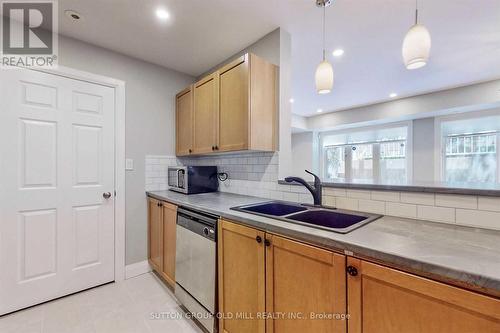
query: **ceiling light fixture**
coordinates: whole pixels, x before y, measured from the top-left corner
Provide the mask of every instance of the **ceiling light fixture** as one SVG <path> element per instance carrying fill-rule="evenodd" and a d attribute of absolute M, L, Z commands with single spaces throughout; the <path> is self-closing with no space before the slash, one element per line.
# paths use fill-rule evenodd
<path fill-rule="evenodd" d="M 74 21 L 78 21 L 83 19 L 82 15 L 79 13 L 73 10 L 65 10 L 65 12 L 64 12 L 67 17 Z"/>
<path fill-rule="evenodd" d="M 317 67 L 315 74 L 315 79 L 316 89 L 319 94 L 326 94 L 331 92 L 333 86 L 334 80 L 333 66 L 326 60 L 325 37 L 325 16 L 326 8 L 331 4 L 331 0 L 316 0 L 316 5 L 321 8 L 323 8 L 323 59 Z"/>
<path fill-rule="evenodd" d="M 318 113 L 322 113 L 323 111 L 323 109 L 319 108 L 318 108 L 316 112 Z"/>
<path fill-rule="evenodd" d="M 394 98 L 398 96 L 398 94 L 396 93 L 392 93 L 388 96 L 391 98 Z"/>
<path fill-rule="evenodd" d="M 170 14 L 169 13 L 166 9 L 162 8 L 158 8 L 156 11 L 156 15 L 158 19 L 165 21 L 169 19 L 170 18 Z"/>
<path fill-rule="evenodd" d="M 294 103 L 294 99 L 292 98 L 290 98 L 289 101 L 290 103 Z"/>
<path fill-rule="evenodd" d="M 340 57 L 344 54 L 344 50 L 342 49 L 337 49 L 333 51 L 332 54 L 332 55 L 336 57 Z"/>
<path fill-rule="evenodd" d="M 415 23 L 408 31 L 404 39 L 402 49 L 402 54 L 406 68 L 410 70 L 420 68 L 426 65 L 428 61 L 431 47 L 431 37 L 429 32 L 426 27 L 418 23 L 418 0 L 416 0 Z"/>

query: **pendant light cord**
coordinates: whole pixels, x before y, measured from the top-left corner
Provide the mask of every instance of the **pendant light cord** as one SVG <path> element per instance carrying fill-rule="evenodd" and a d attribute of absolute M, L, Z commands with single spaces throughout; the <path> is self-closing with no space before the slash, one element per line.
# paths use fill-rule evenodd
<path fill-rule="evenodd" d="M 326 59 L 325 42 L 325 20 L 326 6 L 327 5 L 323 4 L 323 61 L 327 60 Z"/>
<path fill-rule="evenodd" d="M 419 24 L 418 23 L 418 0 L 415 0 L 415 5 L 416 9 L 415 14 L 415 25 Z"/>

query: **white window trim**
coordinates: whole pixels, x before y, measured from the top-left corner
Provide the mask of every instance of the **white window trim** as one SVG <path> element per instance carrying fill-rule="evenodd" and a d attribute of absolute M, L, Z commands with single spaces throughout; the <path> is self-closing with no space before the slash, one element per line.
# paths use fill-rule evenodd
<path fill-rule="evenodd" d="M 333 130 L 318 133 L 319 138 L 318 141 L 318 157 L 319 161 L 318 165 L 320 177 L 325 179 L 324 159 L 323 138 L 326 135 L 336 135 L 356 132 L 373 131 L 384 129 L 400 127 L 407 127 L 406 148 L 407 178 L 407 182 L 410 183 L 413 178 L 413 120 L 408 120 L 410 121 L 395 122 L 378 125 L 357 127 L 353 127 L 348 129 L 337 130 Z M 353 181 L 348 176 L 350 166 L 346 165 L 346 181 Z"/>
<path fill-rule="evenodd" d="M 445 149 L 445 143 L 443 139 L 441 126 L 443 122 L 462 120 L 492 116 L 500 116 L 500 109 L 489 110 L 473 111 L 464 113 L 435 117 L 434 124 L 434 134 L 435 138 L 434 145 L 434 180 L 437 182 L 445 182 L 445 172 L 444 167 L 445 161 L 444 157 Z M 500 134 L 497 134 L 497 182 L 500 182 L 500 153 L 499 149 L 500 139 Z"/>

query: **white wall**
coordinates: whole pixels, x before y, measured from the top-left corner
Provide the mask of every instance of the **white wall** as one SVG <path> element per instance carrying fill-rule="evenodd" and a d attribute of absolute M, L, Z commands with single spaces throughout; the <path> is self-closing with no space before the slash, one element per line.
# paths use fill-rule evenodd
<path fill-rule="evenodd" d="M 299 133 L 292 134 L 292 138 L 291 142 L 292 146 L 292 168 L 291 175 L 301 177 L 307 180 L 313 180 L 312 176 L 308 175 L 304 170 L 308 170 L 313 171 L 313 165 L 314 153 L 313 155 L 314 137 L 315 133 L 311 132 L 305 132 Z"/>
<path fill-rule="evenodd" d="M 147 259 L 147 217 L 145 187 L 145 155 L 175 155 L 175 111 L 174 98 L 176 93 L 195 80 L 190 76 L 101 48 L 73 39 L 61 37 L 59 41 L 59 64 L 65 66 L 122 80 L 126 82 L 126 157 L 134 159 L 134 170 L 126 172 L 126 263 L 130 264 Z"/>
<path fill-rule="evenodd" d="M 435 162 L 434 164 L 435 154 L 434 146 L 435 140 L 435 133 L 434 129 L 435 117 L 419 119 L 413 121 L 413 181 L 419 182 L 434 181 L 434 172 Z"/>
<path fill-rule="evenodd" d="M 500 80 L 486 82 L 427 94 L 410 97 L 382 103 L 314 116 L 307 119 L 308 127 L 311 130 L 323 130 L 356 124 L 360 126 L 389 121 L 396 121 L 430 117 L 447 114 L 454 112 L 463 112 L 491 108 L 500 104 Z"/>

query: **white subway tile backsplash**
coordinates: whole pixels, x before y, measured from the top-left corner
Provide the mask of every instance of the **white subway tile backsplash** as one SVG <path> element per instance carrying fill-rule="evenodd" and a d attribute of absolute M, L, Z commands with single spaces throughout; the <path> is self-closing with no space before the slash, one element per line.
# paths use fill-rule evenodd
<path fill-rule="evenodd" d="M 326 195 L 338 197 L 345 197 L 346 195 L 346 190 L 344 189 L 333 188 L 327 187 L 328 188 L 324 188 L 323 191 L 324 195 Z"/>
<path fill-rule="evenodd" d="M 435 206 L 451 207 L 467 209 L 477 209 L 478 205 L 478 200 L 476 196 L 461 195 L 439 194 L 435 194 Z"/>
<path fill-rule="evenodd" d="M 361 199 L 370 199 L 371 197 L 371 193 L 370 191 L 360 190 L 349 190 L 349 188 L 346 192 L 347 197 Z"/>
<path fill-rule="evenodd" d="M 440 207 L 430 206 L 420 206 L 420 204 L 417 208 L 417 216 L 419 219 L 450 223 L 455 223 L 455 209 L 453 208 Z"/>
<path fill-rule="evenodd" d="M 335 199 L 336 203 L 336 207 L 341 209 L 354 210 L 359 210 L 358 199 L 343 197 L 336 197 Z"/>
<path fill-rule="evenodd" d="M 491 211 L 500 212 L 500 197 L 479 197 L 478 200 L 478 209 L 480 210 Z"/>
<path fill-rule="evenodd" d="M 336 201 L 335 197 L 331 196 L 323 196 L 323 205 L 331 207 L 335 207 L 336 205 Z"/>
<path fill-rule="evenodd" d="M 400 200 L 400 192 L 388 191 L 371 191 L 371 198 L 372 200 L 385 201 L 399 202 Z"/>
<path fill-rule="evenodd" d="M 417 216 L 417 206 L 412 204 L 398 203 L 391 202 L 387 202 L 386 205 L 386 214 L 389 215 L 401 217 L 414 218 L 418 217 Z"/>
<path fill-rule="evenodd" d="M 365 212 L 379 214 L 385 214 L 385 204 L 387 204 L 383 201 L 378 201 L 370 200 L 360 199 L 358 205 L 359 203 L 359 210 Z"/>
<path fill-rule="evenodd" d="M 431 221 L 450 223 L 500 230 L 500 197 L 490 197 L 410 192 L 347 189 L 324 187 L 323 192 L 323 205 L 351 210 L 410 218 L 416 218 Z M 273 200 L 283 200 L 297 202 L 313 203 L 312 197 L 305 187 L 296 185 L 278 184 L 278 154 L 253 152 L 214 156 L 180 158 L 169 156 L 147 155 L 145 161 L 145 186 L 147 191 L 167 190 L 168 167 L 178 165 L 217 165 L 220 172 L 226 172 L 230 175 L 228 180 L 220 183 L 220 191 L 230 193 L 256 196 Z"/>
<path fill-rule="evenodd" d="M 456 223 L 462 225 L 472 226 L 490 229 L 500 230 L 500 212 L 494 212 L 474 210 L 462 209 L 456 209 Z"/>
<path fill-rule="evenodd" d="M 428 205 L 433 206 L 435 203 L 435 197 L 434 193 L 427 193 L 407 192 L 401 192 L 401 197 L 400 195 L 401 202 L 406 203 L 425 205 Z"/>
<path fill-rule="evenodd" d="M 298 193 L 284 192 L 283 195 L 283 200 L 287 201 L 298 202 L 299 202 L 299 195 Z"/>

